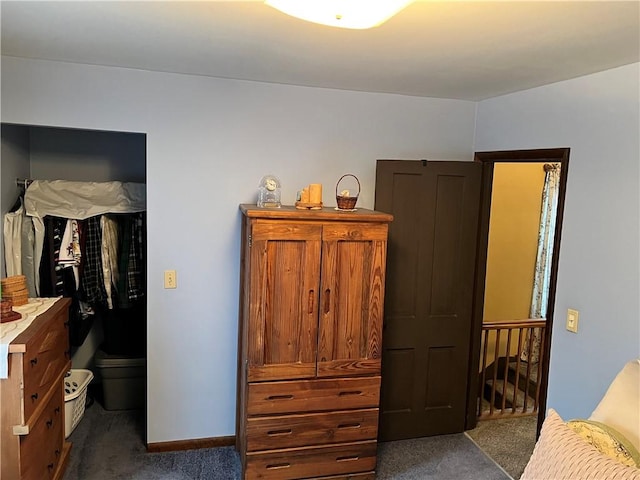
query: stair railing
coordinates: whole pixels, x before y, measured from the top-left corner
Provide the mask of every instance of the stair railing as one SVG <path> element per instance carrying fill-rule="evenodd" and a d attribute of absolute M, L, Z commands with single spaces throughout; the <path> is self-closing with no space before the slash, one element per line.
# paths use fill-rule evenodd
<path fill-rule="evenodd" d="M 539 339 L 544 339 L 547 319 L 529 319 L 520 321 L 484 323 L 482 327 L 482 353 L 478 401 L 478 418 L 484 419 L 514 416 L 535 415 L 539 409 L 541 367 L 545 357 L 544 341 L 540 341 L 539 360 L 534 364 L 522 359 L 526 344 L 529 352 L 533 351 L 534 332 Z"/>

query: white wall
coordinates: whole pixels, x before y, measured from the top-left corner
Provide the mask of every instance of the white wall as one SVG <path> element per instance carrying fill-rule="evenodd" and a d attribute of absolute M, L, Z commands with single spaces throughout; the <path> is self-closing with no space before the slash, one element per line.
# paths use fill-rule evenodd
<path fill-rule="evenodd" d="M 552 338 L 548 407 L 553 407 L 565 418 L 588 417 L 599 401 L 612 379 L 627 361 L 640 355 L 639 275 L 640 169 L 640 74 L 639 63 L 563 82 L 485 101 L 479 103 L 475 150 L 479 151 L 535 148 L 570 147 L 567 193 L 562 234 L 555 316 Z M 565 330 L 566 308 L 580 310 L 579 331 L 576 335 Z"/>
<path fill-rule="evenodd" d="M 258 183 L 263 174 L 273 173 L 281 177 L 284 203 L 292 205 L 297 190 L 311 182 L 324 183 L 326 205 L 335 205 L 334 184 L 343 173 L 355 173 L 363 184 L 359 207 L 373 207 L 376 158 L 472 159 L 476 104 L 469 102 L 299 87 L 2 57 L 2 122 L 147 133 L 147 162 L 149 285 L 148 332 L 148 443 L 234 435 L 239 251 L 239 203 L 255 202 Z M 178 289 L 169 291 L 161 288 L 164 269 L 177 269 Z"/>

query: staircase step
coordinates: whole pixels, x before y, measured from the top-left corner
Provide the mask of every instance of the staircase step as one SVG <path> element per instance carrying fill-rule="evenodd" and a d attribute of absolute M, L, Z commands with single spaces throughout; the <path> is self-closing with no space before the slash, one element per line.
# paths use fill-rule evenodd
<path fill-rule="evenodd" d="M 517 378 L 517 385 L 520 390 L 527 391 L 529 396 L 535 397 L 537 393 L 537 388 L 538 364 L 531 364 L 529 368 L 529 380 L 527 381 L 527 362 L 520 362 L 519 369 L 516 361 L 509 362 L 507 377 L 508 375 L 508 381 L 515 386 Z"/>
<path fill-rule="evenodd" d="M 505 387 L 505 382 L 502 380 L 496 380 L 496 387 L 494 405 L 494 409 L 502 410 L 503 390 L 505 390 L 505 409 L 511 410 L 514 406 L 514 397 L 515 385 L 511 383 L 507 382 Z M 518 389 L 515 396 L 515 403 L 516 411 L 525 412 L 531 412 L 535 411 L 535 397 L 526 394 L 522 390 Z M 491 392 L 493 384 L 493 379 L 488 379 L 484 388 L 484 397 L 487 401 L 491 401 Z M 525 407 L 525 397 L 526 399 L 526 410 Z"/>

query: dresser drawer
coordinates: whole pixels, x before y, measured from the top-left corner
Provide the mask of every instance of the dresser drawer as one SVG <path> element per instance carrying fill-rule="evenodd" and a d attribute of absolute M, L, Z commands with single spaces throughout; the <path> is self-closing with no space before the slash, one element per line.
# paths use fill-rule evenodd
<path fill-rule="evenodd" d="M 328 411 L 378 407 L 379 402 L 380 384 L 380 376 L 375 377 L 364 377 L 275 382 L 253 383 L 248 386 L 247 414 L 250 416 L 279 414 L 301 412 Z"/>
<path fill-rule="evenodd" d="M 49 323 L 50 328 L 41 330 L 39 334 L 33 337 L 26 347 L 26 351 L 23 355 L 24 397 L 24 419 L 26 423 L 34 410 L 39 404 L 53 383 L 60 375 L 68 360 L 66 353 L 68 349 L 68 334 L 62 320 L 59 316 Z"/>
<path fill-rule="evenodd" d="M 376 439 L 378 426 L 378 409 L 359 410 L 279 416 L 275 417 L 263 417 L 249 418 L 247 422 L 247 451 L 266 450 L 328 444 L 343 443 Z"/>
<path fill-rule="evenodd" d="M 364 473 L 359 473 L 331 476 L 315 477 L 309 480 L 375 480 L 376 476 L 375 472 L 368 472 Z"/>
<path fill-rule="evenodd" d="M 20 461 L 23 480 L 42 480 L 52 478 L 62 454 L 63 445 L 64 419 L 63 415 L 64 411 L 62 385 L 61 383 L 55 390 L 54 394 L 46 405 L 37 421 L 29 433 L 21 438 L 20 445 Z"/>
<path fill-rule="evenodd" d="M 362 472 L 369 472 L 375 469 L 376 461 L 376 440 L 372 441 L 322 447 L 314 447 L 295 449 L 288 449 L 259 453 L 248 453 L 246 460 L 246 479 L 281 480 L 306 479 L 325 476 L 341 478 L 340 475 Z"/>

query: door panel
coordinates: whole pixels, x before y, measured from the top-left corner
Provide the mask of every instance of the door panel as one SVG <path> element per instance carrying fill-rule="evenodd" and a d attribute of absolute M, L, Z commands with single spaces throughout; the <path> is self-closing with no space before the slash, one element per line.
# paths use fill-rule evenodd
<path fill-rule="evenodd" d="M 365 225 L 337 225 L 324 229 L 322 251 L 322 276 L 320 294 L 320 314 L 318 352 L 318 376 L 349 376 L 361 374 L 379 374 L 381 369 L 381 320 L 383 309 L 384 285 L 384 268 L 386 257 L 386 225 L 369 226 Z"/>
<path fill-rule="evenodd" d="M 316 370 L 315 348 L 317 341 L 317 309 L 320 265 L 321 227 L 290 225 L 258 225 L 254 226 L 252 233 L 251 272 L 258 277 L 249 283 L 256 286 L 250 293 L 250 331 L 258 333 L 248 340 L 248 380 L 253 381 L 314 377 Z M 297 321 L 290 321 L 293 316 Z"/>
<path fill-rule="evenodd" d="M 412 405 L 411 397 L 405 393 L 413 390 L 415 358 L 415 348 L 396 348 L 398 349 L 384 349 L 384 361 L 382 366 L 383 376 L 391 375 L 395 375 L 394 384 L 396 388 L 385 392 L 381 399 L 381 409 L 388 413 L 410 413 Z"/>
<path fill-rule="evenodd" d="M 376 184 L 376 209 L 394 214 L 394 222 L 390 225 L 389 237 L 383 355 L 382 411 L 380 417 L 380 439 L 387 440 L 460 432 L 464 429 L 471 329 L 475 252 L 479 204 L 481 164 L 472 162 L 378 161 Z"/>

